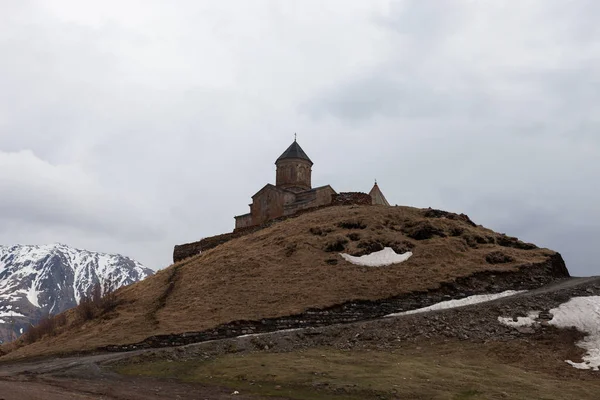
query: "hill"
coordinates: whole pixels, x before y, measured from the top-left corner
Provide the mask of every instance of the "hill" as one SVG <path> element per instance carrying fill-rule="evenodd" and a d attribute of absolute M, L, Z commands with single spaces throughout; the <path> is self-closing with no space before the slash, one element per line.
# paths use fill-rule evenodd
<path fill-rule="evenodd" d="M 141 342 L 145 346 L 175 343 L 182 338 L 191 341 L 287 327 L 317 325 L 373 318 L 387 313 L 422 307 L 449 297 L 462 297 L 471 294 L 533 288 L 567 276 L 568 272 L 559 254 L 476 225 L 466 216 L 436 210 L 405 207 L 361 206 L 337 206 L 323 209 L 281 222 L 267 228 L 230 241 L 196 256 L 177 263 L 142 281 L 117 291 L 118 306 L 92 320 L 77 323 L 74 311 L 68 314 L 69 323 L 56 335 L 23 347 L 2 348 L 14 356 L 87 350 L 110 345 L 123 345 Z M 414 254 L 406 262 L 385 267 L 362 267 L 350 263 L 340 256 L 341 252 L 357 256 L 380 250 L 389 246 L 399 253 L 410 251 Z M 208 335 L 178 335 L 187 332 L 201 332 L 213 329 Z M 148 340 L 144 340 L 157 335 L 169 335 Z"/>
<path fill-rule="evenodd" d="M 95 285 L 105 286 L 109 284 L 116 288 L 132 284 L 154 273 L 130 258 L 119 255 L 107 254 L 72 248 L 63 244 L 52 244 L 50 245 L 28 245 L 0 246 L 0 343 L 12 340 L 20 335 L 32 324 L 36 324 L 45 315 L 57 314 L 76 306 L 82 297 L 89 294 Z"/>

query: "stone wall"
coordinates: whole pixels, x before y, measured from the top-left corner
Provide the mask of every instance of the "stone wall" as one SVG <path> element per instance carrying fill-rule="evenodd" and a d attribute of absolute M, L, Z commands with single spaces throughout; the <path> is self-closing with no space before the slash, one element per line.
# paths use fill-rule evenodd
<path fill-rule="evenodd" d="M 308 190 L 312 187 L 311 180 L 312 169 L 311 162 L 307 160 L 297 159 L 287 159 L 283 160 L 279 160 L 276 165 L 277 166 L 276 173 L 276 186 L 284 188 L 300 188 L 303 190 Z"/>
<path fill-rule="evenodd" d="M 280 217 L 284 215 L 284 204 L 294 203 L 296 196 L 294 194 L 271 185 L 268 185 L 252 197 L 253 201 L 250 207 L 251 211 L 253 225 L 259 225 L 263 224 L 269 220 Z"/>
<path fill-rule="evenodd" d="M 284 208 L 284 216 L 290 216 L 306 210 L 312 211 L 315 209 L 331 205 L 333 196 L 337 193 L 329 185 L 313 189 L 311 190 L 296 194 L 296 201 L 285 205 Z"/>
<path fill-rule="evenodd" d="M 135 350 L 143 348 L 170 347 L 211 340 L 229 338 L 247 334 L 270 332 L 287 329 L 317 327 L 377 319 L 389 314 L 426 307 L 442 301 L 486 293 L 497 293 L 508 290 L 528 290 L 536 288 L 570 276 L 561 255 L 557 253 L 541 263 L 521 266 L 517 271 L 483 271 L 449 282 L 442 283 L 439 288 L 426 291 L 415 292 L 376 301 L 367 301 L 363 300 L 353 301 L 321 309 L 310 309 L 300 314 L 275 318 L 270 318 L 252 321 L 235 321 L 204 331 L 179 334 L 152 336 L 136 344 L 106 347 L 102 350 L 117 351 Z"/>
<path fill-rule="evenodd" d="M 341 192 L 332 196 L 332 205 L 372 205 L 373 201 L 371 196 L 365 193 L 361 192 Z"/>
<path fill-rule="evenodd" d="M 253 225 L 252 220 L 252 215 L 250 213 L 242 215 L 233 217 L 235 218 L 235 227 L 236 229 L 245 228 Z"/>
<path fill-rule="evenodd" d="M 177 262 L 199 254 L 203 251 L 206 251 L 219 245 L 227 242 L 233 239 L 246 235 L 264 228 L 264 226 L 253 226 L 251 227 L 243 228 L 230 233 L 204 238 L 199 241 L 175 246 L 173 254 L 173 261 Z"/>

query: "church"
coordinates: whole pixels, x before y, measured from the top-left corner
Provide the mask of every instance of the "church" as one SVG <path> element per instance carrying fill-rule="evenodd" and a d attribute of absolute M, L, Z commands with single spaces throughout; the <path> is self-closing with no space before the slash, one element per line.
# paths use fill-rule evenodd
<path fill-rule="evenodd" d="M 330 205 L 338 194 L 330 185 L 312 188 L 311 176 L 313 163 L 295 139 L 294 141 L 275 162 L 276 168 L 276 184 L 267 184 L 255 194 L 253 195 L 249 213 L 235 217 L 235 229 L 239 230 L 244 228 L 261 225 L 272 219 L 292 215 L 303 210 Z M 388 202 L 376 183 L 370 192 L 372 204 L 389 206 Z"/>

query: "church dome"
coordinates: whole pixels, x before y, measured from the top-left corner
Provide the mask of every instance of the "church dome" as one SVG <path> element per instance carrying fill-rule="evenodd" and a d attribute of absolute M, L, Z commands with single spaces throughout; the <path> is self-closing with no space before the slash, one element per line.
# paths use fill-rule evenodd
<path fill-rule="evenodd" d="M 289 159 L 300 159 L 308 161 L 312 165 L 313 163 L 300 146 L 296 140 L 286 149 L 286 151 L 276 160 L 276 164 L 281 161 Z"/>

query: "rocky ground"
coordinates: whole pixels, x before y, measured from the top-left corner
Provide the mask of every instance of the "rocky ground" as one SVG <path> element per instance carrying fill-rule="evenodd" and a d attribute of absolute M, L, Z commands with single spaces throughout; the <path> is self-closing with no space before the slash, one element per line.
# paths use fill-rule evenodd
<path fill-rule="evenodd" d="M 548 311 L 575 296 L 600 295 L 600 277 L 566 279 L 528 292 L 486 303 L 458 308 L 347 324 L 254 335 L 169 348 L 143 350 L 121 353 L 110 353 L 60 358 L 52 358 L 0 364 L 0 399 L 123 399 L 168 398 L 189 399 L 264 398 L 249 391 L 239 394 L 234 394 L 236 388 L 230 385 L 180 382 L 176 380 L 120 375 L 112 372 L 112 368 L 135 365 L 146 365 L 153 362 L 178 363 L 197 360 L 215 360 L 228 355 L 241 357 L 259 354 L 270 355 L 326 349 L 352 355 L 365 351 L 381 354 L 400 351 L 418 353 L 442 346 L 446 349 L 482 349 L 481 358 L 492 357 L 495 363 L 506 363 L 532 374 L 540 373 L 552 378 L 577 384 L 579 398 L 593 398 L 599 389 L 597 372 L 576 370 L 564 362 L 565 358 L 579 361 L 583 351 L 573 344 L 584 335 L 572 329 L 560 330 L 543 323 L 533 328 L 513 328 L 498 323 L 498 317 L 526 316 L 530 310 L 539 310 L 549 318 Z M 372 392 L 373 396 L 395 398 L 392 392 L 383 395 L 379 392 Z M 354 398 L 327 392 L 332 396 L 323 398 Z M 352 395 L 351 390 L 342 395 Z M 588 386 L 590 397 L 586 396 Z"/>

